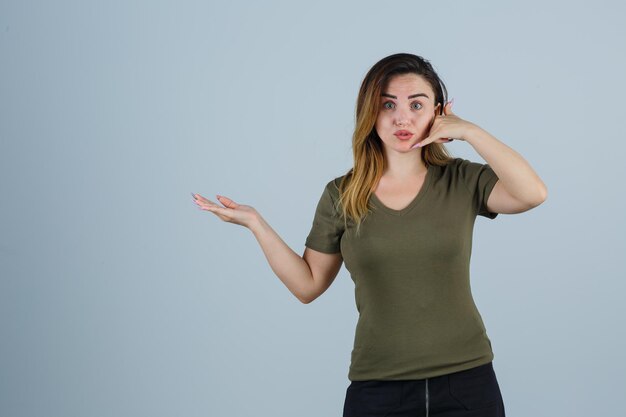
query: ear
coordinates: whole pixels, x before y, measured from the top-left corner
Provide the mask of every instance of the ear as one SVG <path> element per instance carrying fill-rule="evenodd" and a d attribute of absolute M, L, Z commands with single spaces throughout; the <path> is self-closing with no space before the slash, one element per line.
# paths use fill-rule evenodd
<path fill-rule="evenodd" d="M 441 107 L 441 103 L 437 103 L 437 105 L 435 107 L 434 111 L 435 115 L 438 115 L 439 113 L 439 108 Z"/>

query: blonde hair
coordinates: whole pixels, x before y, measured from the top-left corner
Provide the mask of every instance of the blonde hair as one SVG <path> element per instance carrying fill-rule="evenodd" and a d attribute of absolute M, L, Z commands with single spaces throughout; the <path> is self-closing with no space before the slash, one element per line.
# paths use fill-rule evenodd
<path fill-rule="evenodd" d="M 342 214 L 346 228 L 348 217 L 356 223 L 358 237 L 361 224 L 369 211 L 368 201 L 376 185 L 382 176 L 386 164 L 381 140 L 374 127 L 381 107 L 380 98 L 383 89 L 394 76 L 411 73 L 421 76 L 430 84 L 435 94 L 435 105 L 440 104 L 439 112 L 443 115 L 443 107 L 447 99 L 447 89 L 429 62 L 420 56 L 404 53 L 398 53 L 384 58 L 375 64 L 366 75 L 360 87 L 356 105 L 356 121 L 352 142 L 354 165 L 343 178 L 339 186 L 338 211 Z M 422 159 L 426 165 L 445 165 L 453 158 L 443 144 L 433 142 L 422 149 Z"/>

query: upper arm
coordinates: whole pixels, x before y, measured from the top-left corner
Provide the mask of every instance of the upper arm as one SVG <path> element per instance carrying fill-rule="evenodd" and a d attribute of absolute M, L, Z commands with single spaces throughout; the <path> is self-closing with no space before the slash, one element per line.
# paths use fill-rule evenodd
<path fill-rule="evenodd" d="M 487 203 L 487 209 L 491 212 L 495 213 L 512 214 L 522 213 L 531 209 L 536 206 L 534 206 L 519 200 L 509 194 L 502 184 L 499 179 L 495 184 L 489 196 Z"/>
<path fill-rule="evenodd" d="M 313 279 L 313 285 L 310 293 L 307 298 L 309 302 L 313 301 L 328 289 L 336 277 L 343 263 L 343 258 L 340 252 L 336 253 L 325 253 L 314 250 L 310 248 L 306 247 L 302 257 L 307 263 L 311 271 Z"/>

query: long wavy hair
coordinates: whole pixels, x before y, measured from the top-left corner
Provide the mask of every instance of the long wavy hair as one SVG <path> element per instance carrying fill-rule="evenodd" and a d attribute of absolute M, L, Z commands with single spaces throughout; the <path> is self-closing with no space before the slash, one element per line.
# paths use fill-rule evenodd
<path fill-rule="evenodd" d="M 433 68 L 429 61 L 417 55 L 406 53 L 397 53 L 381 59 L 369 70 L 361 84 L 356 105 L 356 121 L 352 141 L 354 165 L 341 180 L 339 191 L 340 198 L 337 202 L 346 226 L 349 218 L 356 223 L 358 237 L 361 223 L 369 212 L 368 202 L 375 186 L 381 178 L 387 163 L 385 159 L 382 141 L 376 131 L 375 126 L 381 106 L 380 98 L 383 90 L 394 76 L 413 73 L 423 77 L 430 85 L 435 94 L 435 106 L 440 103 L 439 114 L 443 114 L 444 105 L 448 100 L 446 87 Z M 422 159 L 426 165 L 446 165 L 452 158 L 443 143 L 432 142 L 421 150 Z"/>

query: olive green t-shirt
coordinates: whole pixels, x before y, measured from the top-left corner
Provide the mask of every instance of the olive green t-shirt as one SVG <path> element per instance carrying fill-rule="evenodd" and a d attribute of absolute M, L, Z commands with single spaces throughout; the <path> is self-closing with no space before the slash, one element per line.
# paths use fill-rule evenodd
<path fill-rule="evenodd" d="M 494 220 L 498 214 L 487 211 L 487 200 L 498 178 L 491 166 L 453 157 L 446 166 L 429 165 L 422 187 L 412 202 L 401 211 L 388 208 L 372 193 L 369 202 L 370 212 L 361 224 L 360 237 L 355 237 L 355 223 L 350 219 L 346 229 L 340 212 L 335 206 L 339 196 L 339 186 L 342 176 L 328 182 L 317 205 L 312 227 L 304 245 L 310 248 L 325 253 L 341 253 L 346 267 L 354 281 L 356 307 L 359 313 L 348 376 L 349 380 L 395 380 L 422 379 L 464 370 L 490 362 L 494 357 L 482 318 L 473 300 L 470 285 L 470 263 L 473 229 L 477 214 Z"/>

